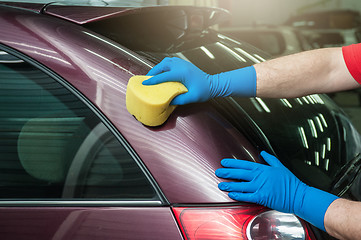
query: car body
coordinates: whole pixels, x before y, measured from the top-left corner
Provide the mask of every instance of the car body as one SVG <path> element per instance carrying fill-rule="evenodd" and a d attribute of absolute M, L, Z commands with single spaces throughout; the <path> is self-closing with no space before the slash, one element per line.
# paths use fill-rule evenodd
<path fill-rule="evenodd" d="M 305 37 L 299 30 L 292 27 L 286 26 L 277 26 L 259 25 L 255 25 L 257 26 L 243 27 L 221 28 L 219 31 L 232 37 L 249 43 L 268 53 L 274 57 L 278 57 L 280 56 L 287 55 L 312 49 L 312 46 Z"/>
<path fill-rule="evenodd" d="M 228 37 L 209 28 L 228 17 L 227 11 L 214 8 L 196 8 L 192 6 L 114 7 L 77 6 L 52 3 L 44 4 L 0 2 L 0 105 L 1 109 L 0 122 L 0 179 L 0 234 L 2 239 L 253 239 L 261 238 L 328 239 L 328 235 L 290 214 L 282 214 L 255 204 L 234 201 L 216 187 L 221 180 L 213 172 L 220 167 L 220 160 L 227 157 L 263 163 L 258 154 L 263 149 L 278 156 L 285 165 L 306 183 L 334 193 L 356 199 L 360 197 L 359 160 L 360 136 L 341 109 L 325 95 L 315 95 L 294 99 L 228 98 L 178 107 L 164 124 L 158 127 L 145 127 L 126 111 L 125 98 L 128 79 L 135 75 L 144 75 L 165 56 L 178 57 L 189 60 L 210 74 L 246 66 L 265 60 L 267 55 L 256 48 Z"/>

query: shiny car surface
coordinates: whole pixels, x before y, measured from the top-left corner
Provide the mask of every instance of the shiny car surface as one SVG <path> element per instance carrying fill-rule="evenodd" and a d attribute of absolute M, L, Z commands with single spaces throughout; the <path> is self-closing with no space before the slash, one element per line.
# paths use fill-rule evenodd
<path fill-rule="evenodd" d="M 128 7 L 104 7 L 0 2 L 0 137 L 0 190 L 0 239 L 283 239 L 327 239 L 328 236 L 290 214 L 284 214 L 253 204 L 235 202 L 216 187 L 221 180 L 213 174 L 223 158 L 229 157 L 263 163 L 258 156 L 260 150 L 266 150 L 276 155 L 301 179 L 307 183 L 335 193 L 356 199 L 360 197 L 358 172 L 359 168 L 360 137 L 344 113 L 325 95 L 315 95 L 294 99 L 229 98 L 212 100 L 208 102 L 178 107 L 164 125 L 157 127 L 145 127 L 127 112 L 125 105 L 126 86 L 129 78 L 134 75 L 145 74 L 165 56 L 177 56 L 192 62 L 205 71 L 211 74 L 246 66 L 265 60 L 266 55 L 258 49 L 214 31 L 210 27 L 229 17 L 226 11 L 214 8 L 162 6 L 132 8 Z"/>

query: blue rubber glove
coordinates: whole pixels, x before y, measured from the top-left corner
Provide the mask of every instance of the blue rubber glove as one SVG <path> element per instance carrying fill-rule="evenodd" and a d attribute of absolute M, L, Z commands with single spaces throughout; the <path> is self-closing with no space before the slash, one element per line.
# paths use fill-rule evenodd
<path fill-rule="evenodd" d="M 221 190 L 229 192 L 229 197 L 235 200 L 257 203 L 282 212 L 293 213 L 321 229 L 325 231 L 324 222 L 324 216 L 329 205 L 338 197 L 334 195 L 306 185 L 295 176 L 275 157 L 263 151 L 261 155 L 270 166 L 247 161 L 232 159 L 224 159 L 221 163 L 225 168 L 216 169 L 216 173 L 217 177 L 241 180 L 244 182 L 222 182 L 218 184 Z"/>
<path fill-rule="evenodd" d="M 256 72 L 253 66 L 239 69 L 223 73 L 212 75 L 207 74 L 191 63 L 176 57 L 172 58 L 167 57 L 148 72 L 147 76 L 153 76 L 150 79 L 143 81 L 143 85 L 152 85 L 164 82 L 174 81 L 179 82 L 186 86 L 189 92 L 176 96 L 171 103 L 173 105 L 182 105 L 195 102 L 203 102 L 216 97 L 236 96 L 251 97 L 256 95 Z"/>

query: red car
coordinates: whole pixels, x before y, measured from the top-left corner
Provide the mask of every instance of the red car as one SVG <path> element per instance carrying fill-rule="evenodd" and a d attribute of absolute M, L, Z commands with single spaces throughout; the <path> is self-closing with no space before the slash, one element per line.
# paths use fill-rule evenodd
<path fill-rule="evenodd" d="M 228 157 L 259 162 L 259 150 L 266 150 L 278 156 L 288 168 L 306 183 L 354 199 L 360 198 L 359 156 L 361 146 L 360 136 L 341 109 L 325 95 L 315 95 L 294 99 L 233 98 L 215 99 L 208 102 L 178 107 L 164 125 L 157 127 L 146 127 L 129 114 L 125 106 L 127 80 L 134 75 L 144 75 L 165 56 L 177 56 L 190 61 L 210 74 L 246 66 L 265 60 L 268 56 L 254 47 L 225 36 L 210 28 L 228 17 L 228 13 L 222 9 L 170 6 L 138 7 L 112 7 L 78 6 L 51 3 L 43 4 L 0 2 L 0 219 L 0 239 L 165 239 L 169 240 L 292 239 L 329 239 L 327 235 L 291 214 L 285 214 L 254 204 L 233 201 L 216 186 L 223 180 L 216 177 L 214 171 L 219 168 L 221 159 Z"/>

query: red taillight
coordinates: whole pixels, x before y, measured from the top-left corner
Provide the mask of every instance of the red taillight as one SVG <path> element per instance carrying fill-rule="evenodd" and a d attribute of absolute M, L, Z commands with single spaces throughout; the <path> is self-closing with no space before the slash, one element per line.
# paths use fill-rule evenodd
<path fill-rule="evenodd" d="M 311 239 L 303 224 L 298 224 L 297 229 L 293 224 L 299 220 L 290 214 L 285 214 L 270 210 L 264 207 L 256 205 L 243 205 L 232 207 L 174 207 L 173 210 L 186 240 L 250 240 L 273 239 Z M 294 221 L 291 225 L 286 216 L 294 217 Z M 294 231 L 298 229 L 298 236 Z"/>

